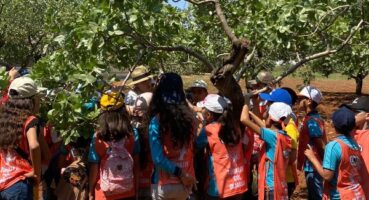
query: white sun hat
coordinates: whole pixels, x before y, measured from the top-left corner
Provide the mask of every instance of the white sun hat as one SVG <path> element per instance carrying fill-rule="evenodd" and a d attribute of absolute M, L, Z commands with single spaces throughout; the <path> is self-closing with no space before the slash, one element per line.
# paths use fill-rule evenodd
<path fill-rule="evenodd" d="M 317 103 L 320 103 L 323 97 L 323 96 L 320 90 L 313 86 L 305 86 L 300 92 L 298 95 L 299 96 L 303 96 L 308 98 Z"/>
<path fill-rule="evenodd" d="M 274 102 L 269 108 L 269 109 L 268 113 L 272 120 L 277 122 L 281 120 L 283 118 L 285 118 L 284 121 L 289 120 L 291 113 L 292 115 L 292 110 L 290 106 L 287 104 L 280 102 Z"/>
<path fill-rule="evenodd" d="M 197 107 L 204 108 L 205 108 L 210 111 L 216 113 L 221 114 L 228 108 L 228 104 L 230 104 L 230 101 L 224 97 L 221 96 L 216 94 L 208 94 L 205 99 L 197 104 Z"/>

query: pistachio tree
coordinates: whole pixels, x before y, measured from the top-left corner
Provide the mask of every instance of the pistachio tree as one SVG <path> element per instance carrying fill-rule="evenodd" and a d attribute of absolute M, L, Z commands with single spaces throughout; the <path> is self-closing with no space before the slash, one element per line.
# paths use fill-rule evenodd
<path fill-rule="evenodd" d="M 49 118 L 67 143 L 74 140 L 82 135 L 87 136 L 91 135 L 91 125 L 99 114 L 95 108 L 88 112 L 84 110 L 83 104 L 88 102 L 100 92 L 110 87 L 110 80 L 115 76 L 109 71 L 114 68 L 130 72 L 139 64 L 147 64 L 154 71 L 160 68 L 165 71 L 171 63 L 178 63 L 179 67 L 187 67 L 186 62 L 198 66 L 198 70 L 212 72 L 211 81 L 218 90 L 232 101 L 234 109 L 233 115 L 238 121 L 243 103 L 243 95 L 237 79 L 252 68 L 266 66 L 273 68 L 276 62 L 282 63 L 286 70 L 275 81 L 279 81 L 310 61 L 313 67 L 318 59 L 335 58 L 337 54 L 350 48 L 358 33 L 363 31 L 368 21 L 359 14 L 366 5 L 358 1 L 334 1 L 322 2 L 317 0 L 305 1 L 291 0 L 287 1 L 273 0 L 257 1 L 235 0 L 187 0 L 189 7 L 182 10 L 171 6 L 168 1 L 158 0 L 139 0 L 135 1 L 121 0 L 102 1 L 94 0 L 60 1 L 47 9 L 46 28 L 49 32 L 44 48 L 45 56 L 33 66 L 33 77 L 50 90 L 46 102 Z M 57 7 L 61 1 L 63 6 Z"/>

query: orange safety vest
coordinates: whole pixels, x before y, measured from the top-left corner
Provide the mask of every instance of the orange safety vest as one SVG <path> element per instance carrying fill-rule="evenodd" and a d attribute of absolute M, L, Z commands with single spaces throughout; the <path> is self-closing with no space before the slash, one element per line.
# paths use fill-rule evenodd
<path fill-rule="evenodd" d="M 364 161 L 365 166 L 368 172 L 369 170 L 369 130 L 357 130 L 352 132 L 352 135 L 355 140 L 359 145 L 362 149 L 361 154 Z"/>
<path fill-rule="evenodd" d="M 303 120 L 303 124 L 300 131 L 299 142 L 298 146 L 297 165 L 297 169 L 302 170 L 306 159 L 304 152 L 308 147 L 308 146 L 310 139 L 309 130 L 307 124 L 307 122 L 311 119 L 315 120 L 319 125 L 323 135 L 322 136 L 323 141 L 326 145 L 327 141 L 327 138 L 324 125 L 324 121 L 321 119 L 310 116 L 305 116 Z M 316 156 L 318 155 L 317 149 L 313 147 L 313 151 Z"/>
<path fill-rule="evenodd" d="M 364 162 L 360 153 L 360 150 L 356 150 L 352 149 L 347 145 L 340 139 L 335 139 L 341 147 L 342 155 L 338 170 L 337 187 L 338 192 L 342 200 L 365 200 L 369 198 L 365 193 L 369 194 L 369 183 L 368 185 L 369 176 L 368 172 L 364 166 Z M 329 199 L 330 191 L 333 187 L 330 183 L 326 182 L 324 189 L 324 195 L 323 199 Z"/>
<path fill-rule="evenodd" d="M 274 172 L 274 200 L 288 200 L 288 188 L 286 178 L 286 172 L 288 164 L 288 159 L 291 149 L 291 141 L 290 137 L 286 134 L 276 132 L 277 136 L 277 141 L 275 149 L 274 162 L 273 160 Z M 262 151 L 262 157 L 259 164 L 259 168 L 258 175 L 259 173 L 258 186 L 258 200 L 264 200 L 265 192 L 267 190 L 266 181 L 266 166 L 267 162 L 273 162 L 266 157 L 265 143 Z"/>
<path fill-rule="evenodd" d="M 171 138 L 167 135 L 163 137 L 163 151 L 165 156 L 177 166 L 181 168 L 183 172 L 185 172 L 195 177 L 195 175 L 193 163 L 193 146 L 192 141 L 189 142 L 189 146 L 188 147 L 184 146 L 184 147 L 180 149 L 177 147 L 175 147 L 173 143 Z M 181 183 L 180 179 L 176 176 L 169 173 L 162 169 L 159 169 L 159 180 L 158 184 L 161 185 L 172 184 L 176 184 Z"/>
<path fill-rule="evenodd" d="M 220 198 L 225 198 L 244 193 L 247 189 L 247 181 L 246 172 L 245 159 L 242 144 L 241 142 L 234 146 L 228 146 L 223 143 L 220 139 L 218 134 L 221 128 L 221 123 L 213 123 L 206 126 L 205 129 L 208 140 L 209 149 L 213 159 L 211 160 L 213 161 L 214 173 Z"/>
<path fill-rule="evenodd" d="M 26 134 L 26 128 L 31 121 L 37 117 L 34 116 L 29 116 L 23 126 L 23 131 L 21 139 L 19 145 L 19 151 L 23 151 L 23 153 L 27 155 L 21 155 L 15 150 L 1 150 L 0 153 L 0 191 L 8 188 L 14 184 L 22 180 L 25 180 L 26 178 L 24 175 L 27 173 L 32 172 L 33 169 L 30 163 L 27 159 L 29 158 L 29 151 L 28 142 Z M 27 156 L 27 158 L 23 157 Z"/>

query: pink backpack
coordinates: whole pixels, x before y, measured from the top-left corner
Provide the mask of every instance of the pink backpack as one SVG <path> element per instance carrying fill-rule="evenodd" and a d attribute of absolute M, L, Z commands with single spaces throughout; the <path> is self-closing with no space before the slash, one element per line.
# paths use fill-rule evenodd
<path fill-rule="evenodd" d="M 109 147 L 105 157 L 102 161 L 100 167 L 100 180 L 101 178 L 100 186 L 105 195 L 109 196 L 126 193 L 132 190 L 134 186 L 134 182 L 133 167 L 134 162 L 132 157 L 125 147 L 125 138 L 117 142 L 109 142 Z"/>

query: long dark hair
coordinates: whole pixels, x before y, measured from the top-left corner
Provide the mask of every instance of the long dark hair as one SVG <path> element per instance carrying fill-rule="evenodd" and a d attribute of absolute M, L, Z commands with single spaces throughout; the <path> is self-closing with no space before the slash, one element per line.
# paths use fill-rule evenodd
<path fill-rule="evenodd" d="M 150 116 L 153 117 L 158 116 L 159 119 L 160 137 L 163 140 L 163 136 L 168 135 L 173 143 L 173 145 L 180 148 L 190 145 L 194 136 L 194 114 L 190 109 L 185 99 L 185 94 L 183 88 L 183 83 L 181 78 L 178 74 L 172 73 L 164 73 L 159 79 L 155 88 L 149 110 L 150 110 Z"/>
<path fill-rule="evenodd" d="M 229 145 L 231 146 L 236 145 L 240 142 L 241 134 L 240 130 L 236 129 L 237 125 L 234 120 L 232 113 L 233 108 L 232 108 L 231 104 L 228 104 L 228 106 L 224 111 L 222 114 L 211 112 L 213 116 L 215 121 L 221 124 L 221 128 L 219 133 L 219 137 L 224 144 Z"/>
<path fill-rule="evenodd" d="M 6 150 L 18 147 L 19 142 L 22 137 L 24 124 L 29 116 L 33 115 L 35 107 L 35 100 L 32 97 L 28 98 L 17 99 L 19 98 L 10 99 L 6 104 L 1 107 L 0 112 L 0 149 Z"/>
<path fill-rule="evenodd" d="M 127 137 L 127 136 L 132 135 L 132 129 L 128 115 L 123 106 L 122 108 L 116 110 L 108 111 L 104 111 L 104 112 L 100 114 L 99 119 L 100 137 L 103 141 L 108 142 L 115 142 Z"/>

